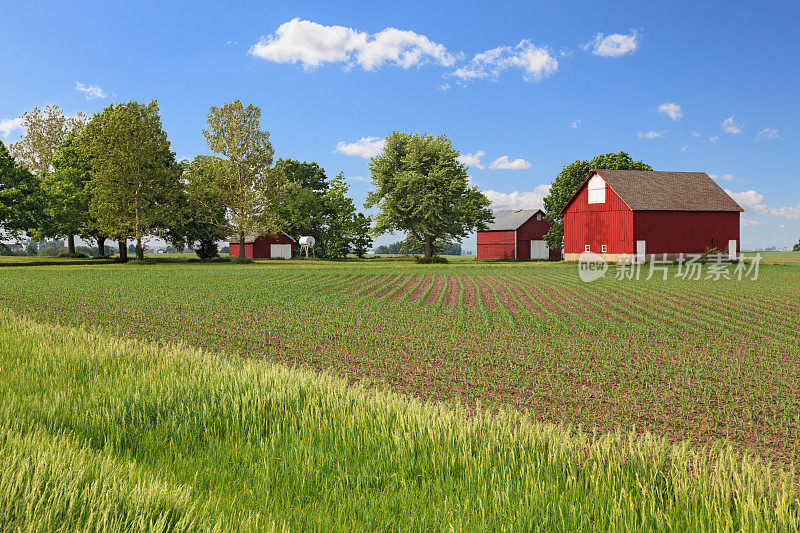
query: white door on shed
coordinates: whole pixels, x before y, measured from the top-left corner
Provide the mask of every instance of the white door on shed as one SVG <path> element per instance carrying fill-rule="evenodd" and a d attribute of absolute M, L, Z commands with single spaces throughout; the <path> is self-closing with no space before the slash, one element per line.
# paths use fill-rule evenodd
<path fill-rule="evenodd" d="M 531 259 L 534 260 L 549 259 L 549 250 L 545 241 L 541 240 L 531 240 Z"/>
<path fill-rule="evenodd" d="M 270 258 L 278 258 L 291 259 L 291 244 L 271 244 L 270 253 Z"/>
<path fill-rule="evenodd" d="M 728 251 L 730 261 L 731 260 L 735 260 L 737 257 L 737 240 L 729 240 Z"/>
<path fill-rule="evenodd" d="M 646 259 L 646 241 L 642 240 L 638 240 L 636 248 L 636 263 L 644 263 Z"/>

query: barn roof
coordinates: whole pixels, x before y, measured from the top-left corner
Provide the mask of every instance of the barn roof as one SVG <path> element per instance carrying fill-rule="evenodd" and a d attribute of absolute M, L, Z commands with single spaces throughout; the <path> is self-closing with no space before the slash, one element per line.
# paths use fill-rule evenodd
<path fill-rule="evenodd" d="M 507 231 L 516 230 L 520 227 L 538 212 L 542 211 L 538 209 L 530 210 L 521 210 L 507 210 L 494 212 L 494 221 L 487 224 L 488 228 L 487 231 Z"/>
<path fill-rule="evenodd" d="M 633 211 L 744 211 L 720 186 L 704 172 L 641 171 L 637 170 L 610 170 L 599 169 L 591 171 L 585 182 L 595 174 L 600 175 L 607 183 Z M 560 212 L 563 212 L 577 194 L 576 193 Z"/>
<path fill-rule="evenodd" d="M 268 234 L 265 233 L 260 233 L 249 232 L 244 235 L 245 244 L 251 244 L 260 237 Z M 228 241 L 231 244 L 239 244 L 239 235 L 235 235 L 230 237 Z M 293 241 L 296 240 L 284 232 L 281 231 L 282 234 L 288 237 Z"/>

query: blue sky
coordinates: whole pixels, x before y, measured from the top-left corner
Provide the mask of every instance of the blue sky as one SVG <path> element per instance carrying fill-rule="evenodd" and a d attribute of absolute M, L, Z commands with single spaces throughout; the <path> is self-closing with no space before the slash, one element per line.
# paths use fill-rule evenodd
<path fill-rule="evenodd" d="M 8 144 L 20 138 L 16 118 L 31 107 L 57 104 L 68 113 L 93 113 L 112 102 L 157 99 L 174 150 L 180 158 L 208 152 L 201 132 L 209 108 L 237 98 L 262 107 L 262 127 L 270 131 L 276 156 L 317 161 L 331 176 L 343 170 L 360 207 L 369 188 L 367 158 L 391 130 L 446 134 L 468 160 L 472 179 L 500 207 L 537 207 L 551 180 L 567 162 L 621 149 L 661 170 L 707 171 L 744 206 L 742 247 L 789 246 L 800 238 L 800 188 L 795 169 L 800 148 L 800 56 L 795 36 L 800 7 L 796 2 L 546 2 L 403 3 L 209 2 L 67 3 L 63 2 L 4 2 L 4 29 L 0 34 L 0 140 Z"/>

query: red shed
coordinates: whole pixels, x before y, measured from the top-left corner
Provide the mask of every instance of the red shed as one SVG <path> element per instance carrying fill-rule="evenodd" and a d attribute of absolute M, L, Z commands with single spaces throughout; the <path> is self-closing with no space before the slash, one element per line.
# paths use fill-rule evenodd
<path fill-rule="evenodd" d="M 564 251 L 566 260 L 577 260 L 582 252 L 589 251 L 603 255 L 609 262 L 631 257 L 643 262 L 648 254 L 655 254 L 659 260 L 666 254 L 668 259 L 674 259 L 683 254 L 703 254 L 707 248 L 727 249 L 731 258 L 735 258 L 739 248 L 739 213 L 744 210 L 704 172 L 627 171 L 623 170 L 593 170 L 561 211 L 564 217 Z"/>
<path fill-rule="evenodd" d="M 293 256 L 293 247 L 294 239 L 282 232 L 276 235 L 261 235 L 250 233 L 245 235 L 245 257 L 253 259 L 266 258 L 278 258 L 291 259 Z M 238 257 L 239 253 L 239 238 L 236 236 L 229 240 L 229 255 L 232 257 Z"/>
<path fill-rule="evenodd" d="M 560 250 L 550 250 L 543 239 L 550 227 L 541 210 L 511 210 L 509 211 L 495 211 L 494 216 L 494 221 L 488 224 L 488 230 L 477 232 L 477 259 L 560 259 L 561 255 Z"/>

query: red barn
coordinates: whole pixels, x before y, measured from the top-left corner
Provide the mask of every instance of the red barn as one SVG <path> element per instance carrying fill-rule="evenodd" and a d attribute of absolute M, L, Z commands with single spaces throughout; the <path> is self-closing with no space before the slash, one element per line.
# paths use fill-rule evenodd
<path fill-rule="evenodd" d="M 509 211 L 495 211 L 494 216 L 494 221 L 488 224 L 488 230 L 477 232 L 477 259 L 560 259 L 561 255 L 560 250 L 552 250 L 548 248 L 544 240 L 544 235 L 550 227 L 541 210 L 513 210 Z"/>
<path fill-rule="evenodd" d="M 293 247 L 294 239 L 282 232 L 277 235 L 261 235 L 249 233 L 245 235 L 245 258 L 260 259 L 278 258 L 291 259 L 293 256 Z M 229 256 L 234 257 L 239 257 L 239 237 L 235 236 L 229 240 Z"/>
<path fill-rule="evenodd" d="M 631 257 L 643 262 L 649 254 L 655 254 L 659 260 L 666 254 L 668 259 L 674 259 L 683 254 L 702 254 L 709 248 L 728 250 L 731 258 L 735 258 L 739 248 L 739 213 L 744 210 L 704 172 L 627 171 L 623 170 L 593 170 L 561 211 L 564 217 L 564 251 L 566 260 L 577 260 L 582 252 L 590 251 L 604 256 L 606 260 L 615 261 Z"/>

